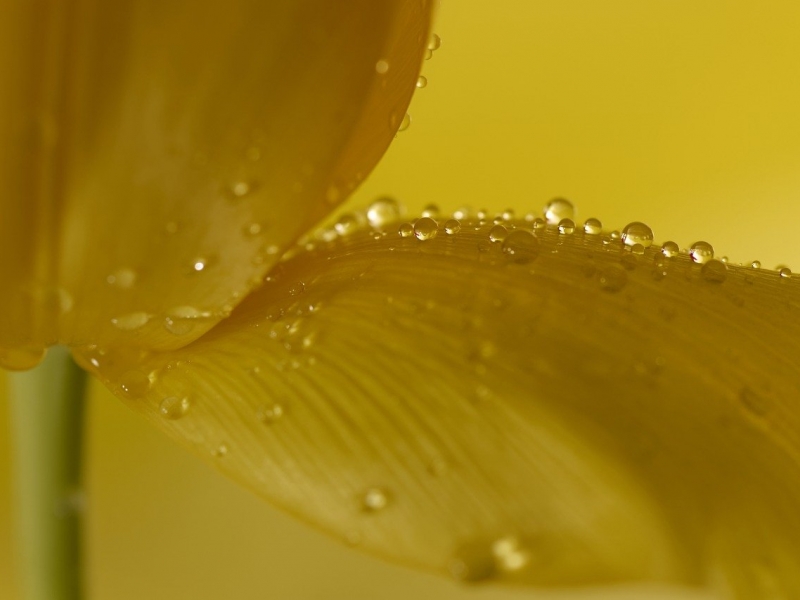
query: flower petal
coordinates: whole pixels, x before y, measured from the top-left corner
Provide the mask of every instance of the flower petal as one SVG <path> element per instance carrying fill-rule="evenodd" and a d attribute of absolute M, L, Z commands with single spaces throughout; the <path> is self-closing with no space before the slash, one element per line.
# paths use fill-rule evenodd
<path fill-rule="evenodd" d="M 0 309 L 0 348 L 38 350 L 51 343 L 111 345 L 169 348 L 188 343 L 230 311 L 287 246 L 346 197 L 374 165 L 392 139 L 413 91 L 430 25 L 431 2 L 357 0 L 344 5 L 321 0 L 163 3 L 127 0 L 123 2 L 46 3 L 37 7 L 15 1 L 1 28 L 8 51 L 3 53 L 0 169 L 3 203 L 0 276 L 6 286 Z"/>
<path fill-rule="evenodd" d="M 800 592 L 800 538 L 798 461 L 800 418 L 798 280 L 711 260 L 701 265 L 684 253 L 667 258 L 658 247 L 626 246 L 617 237 L 550 226 L 532 234 L 528 222 L 446 224 L 420 218 L 409 237 L 397 236 L 397 226 L 360 232 L 290 257 L 228 319 L 186 348 L 135 360 L 119 355 L 99 374 L 129 405 L 228 474 L 275 503 L 365 550 L 405 563 L 450 573 L 467 581 L 492 580 L 547 586 L 650 580 L 711 587 L 733 597 L 792 597 Z"/>

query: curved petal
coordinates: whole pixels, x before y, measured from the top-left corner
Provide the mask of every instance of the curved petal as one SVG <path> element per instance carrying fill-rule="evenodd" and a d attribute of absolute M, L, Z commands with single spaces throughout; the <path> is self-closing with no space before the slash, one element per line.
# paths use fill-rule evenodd
<path fill-rule="evenodd" d="M 545 586 L 647 580 L 712 587 L 727 598 L 792 597 L 800 593 L 800 503 L 800 372 L 797 368 L 799 281 L 775 273 L 723 264 L 696 249 L 695 257 L 652 246 L 632 228 L 625 244 L 616 236 L 550 226 L 531 233 L 529 222 L 447 222 L 444 227 L 420 218 L 409 237 L 397 234 L 397 225 L 362 232 L 297 253 L 278 266 L 265 285 L 239 306 L 230 318 L 187 347 L 175 352 L 110 360 L 99 376 L 137 412 L 261 495 L 351 543 L 394 560 L 450 573 L 469 581 L 488 579 Z"/>
<path fill-rule="evenodd" d="M 3 53 L 0 181 L 2 200 L 0 277 L 9 290 L 0 304 L 0 358 L 6 366 L 15 366 L 7 350 L 27 348 L 32 352 L 53 343 L 170 348 L 190 342 L 231 310 L 285 248 L 346 196 L 374 165 L 393 137 L 414 88 L 430 24 L 431 2 L 356 0 L 345 5 L 322 0 L 205 2 L 89 1 L 64 4 L 59 2 L 11 3 L 0 25 L 8 52 Z"/>

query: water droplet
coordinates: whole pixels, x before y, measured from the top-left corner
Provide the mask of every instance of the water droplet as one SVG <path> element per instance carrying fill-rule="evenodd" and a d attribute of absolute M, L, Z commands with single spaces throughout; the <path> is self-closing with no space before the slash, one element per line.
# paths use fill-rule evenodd
<path fill-rule="evenodd" d="M 429 60 L 431 59 L 433 55 L 433 51 L 429 49 L 426 49 L 424 53 L 424 58 L 425 60 Z"/>
<path fill-rule="evenodd" d="M 751 264 L 751 268 L 756 269 L 760 269 L 762 265 L 760 261 L 758 260 L 753 260 Z"/>
<path fill-rule="evenodd" d="M 132 370 L 123 374 L 120 379 L 120 390 L 127 398 L 134 399 L 141 398 L 149 391 L 151 384 L 150 378 L 143 372 L 136 370 Z"/>
<path fill-rule="evenodd" d="M 429 204 L 422 210 L 421 215 L 423 217 L 428 217 L 434 219 L 439 218 L 440 214 L 440 209 L 438 205 L 434 204 Z"/>
<path fill-rule="evenodd" d="M 623 267 L 619 265 L 613 264 L 607 267 L 600 273 L 599 280 L 600 286 L 603 291 L 610 292 L 617 292 L 623 289 L 627 282 L 627 273 Z"/>
<path fill-rule="evenodd" d="M 634 244 L 634 245 L 630 247 L 630 250 L 633 255 L 640 256 L 644 255 L 645 251 L 645 247 L 641 244 Z"/>
<path fill-rule="evenodd" d="M 226 444 L 222 443 L 213 451 L 213 456 L 217 458 L 221 458 L 225 457 L 228 453 L 228 448 Z"/>
<path fill-rule="evenodd" d="M 410 127 L 412 119 L 410 114 L 406 113 L 403 117 L 397 131 L 401 132 L 405 131 Z"/>
<path fill-rule="evenodd" d="M 130 268 L 120 268 L 115 271 L 106 278 L 107 283 L 112 286 L 121 289 L 130 289 L 135 284 L 137 277 L 136 271 Z"/>
<path fill-rule="evenodd" d="M 539 253 L 539 243 L 535 236 L 530 232 L 525 230 L 515 230 L 508 234 L 503 242 L 502 250 L 505 254 L 511 256 L 514 263 L 524 264 L 535 260 Z"/>
<path fill-rule="evenodd" d="M 670 258 L 674 257 L 678 255 L 680 251 L 678 244 L 672 241 L 668 241 L 663 244 L 661 248 L 661 252 L 665 257 Z"/>
<path fill-rule="evenodd" d="M 563 198 L 555 198 L 546 204 L 543 210 L 545 218 L 548 224 L 556 225 L 563 219 L 574 219 L 574 206 L 570 201 Z"/>
<path fill-rule="evenodd" d="M 406 238 L 410 237 L 414 235 L 414 226 L 410 223 L 407 222 L 400 225 L 398 229 L 399 236 Z"/>
<path fill-rule="evenodd" d="M 246 236 L 251 237 L 255 237 L 259 236 L 262 232 L 263 228 L 261 224 L 256 222 L 254 222 L 244 226 L 243 231 Z"/>
<path fill-rule="evenodd" d="M 376 62 L 375 71 L 379 74 L 384 74 L 388 72 L 390 66 L 388 61 L 382 59 Z"/>
<path fill-rule="evenodd" d="M 401 210 L 399 204 L 394 198 L 387 196 L 383 196 L 372 202 L 368 208 L 367 213 L 367 218 L 370 224 L 374 227 L 379 227 L 399 218 Z"/>
<path fill-rule="evenodd" d="M 190 403 L 188 398 L 180 398 L 176 396 L 170 396 L 163 399 L 159 406 L 159 412 L 162 417 L 171 420 L 176 420 L 181 418 L 186 415 L 190 408 Z"/>
<path fill-rule="evenodd" d="M 261 422 L 268 425 L 272 425 L 283 417 L 284 413 L 283 407 L 279 404 L 271 404 L 273 405 L 260 407 L 257 412 L 257 419 Z"/>
<path fill-rule="evenodd" d="M 208 268 L 210 264 L 210 260 L 206 257 L 197 257 L 192 261 L 192 265 L 191 270 L 198 273 L 204 271 Z"/>
<path fill-rule="evenodd" d="M 364 512 L 372 513 L 380 511 L 386 508 L 389 502 L 389 497 L 387 493 L 383 488 L 373 487 L 366 490 L 361 497 L 361 507 Z"/>
<path fill-rule="evenodd" d="M 495 541 L 492 545 L 492 551 L 497 565 L 500 570 L 511 572 L 517 571 L 525 567 L 530 560 L 530 555 L 528 551 L 517 537 L 513 536 L 506 536 Z"/>
<path fill-rule="evenodd" d="M 358 227 L 358 219 L 353 213 L 346 213 L 341 215 L 335 224 L 334 228 L 338 234 L 343 236 L 348 235 L 356 231 Z"/>
<path fill-rule="evenodd" d="M 704 264 L 715 257 L 713 247 L 708 243 L 703 241 L 699 241 L 691 246 L 689 253 L 691 258 L 695 263 Z"/>
<path fill-rule="evenodd" d="M 653 243 L 653 231 L 649 226 L 641 222 L 632 222 L 624 227 L 621 235 L 623 241 L 626 246 L 632 246 L 639 244 L 643 246 L 643 248 L 647 248 Z"/>
<path fill-rule="evenodd" d="M 704 280 L 711 283 L 723 283 L 727 277 L 727 266 L 721 260 L 712 259 L 702 265 L 701 273 Z"/>
<path fill-rule="evenodd" d="M 573 220 L 569 218 L 564 218 L 559 221 L 558 226 L 558 230 L 560 234 L 569 235 L 573 234 L 575 229 L 575 224 Z"/>
<path fill-rule="evenodd" d="M 438 227 L 436 221 L 429 217 L 422 217 L 415 222 L 413 229 L 415 235 L 418 239 L 423 241 L 432 239 L 436 236 Z"/>
<path fill-rule="evenodd" d="M 416 85 L 417 88 L 424 88 L 427 86 L 428 82 L 427 78 L 425 76 L 421 75 L 420 75 L 417 80 Z"/>
<path fill-rule="evenodd" d="M 455 210 L 453 214 L 453 218 L 457 220 L 463 220 L 469 217 L 471 213 L 471 209 L 468 207 L 462 207 L 456 210 Z"/>
<path fill-rule="evenodd" d="M 251 192 L 252 188 L 251 184 L 245 181 L 237 181 L 232 184 L 230 188 L 231 193 L 234 198 L 243 198 Z"/>
<path fill-rule="evenodd" d="M 152 317 L 152 315 L 142 311 L 131 313 L 111 319 L 112 324 L 119 329 L 126 331 L 131 331 L 142 327 L 147 324 Z"/>
<path fill-rule="evenodd" d="M 784 279 L 788 279 L 792 277 L 792 272 L 790 268 L 788 267 L 781 267 L 778 272 L 780 277 Z"/>
<path fill-rule="evenodd" d="M 46 352 L 45 348 L 36 349 L 26 348 L 0 348 L 0 367 L 13 371 L 24 371 L 36 367 L 44 359 Z"/>
<path fill-rule="evenodd" d="M 444 227 L 445 231 L 448 235 L 452 235 L 457 233 L 461 230 L 461 226 L 460 222 L 456 219 L 449 219 L 445 222 Z"/>
<path fill-rule="evenodd" d="M 440 36 L 435 33 L 432 33 L 427 45 L 427 50 L 435 51 L 439 49 L 441 45 L 441 40 Z"/>
<path fill-rule="evenodd" d="M 584 233 L 588 235 L 599 235 L 602 231 L 602 222 L 595 218 L 590 218 L 585 221 L 584 226 Z"/>
<path fill-rule="evenodd" d="M 546 220 L 537 217 L 532 220 L 531 224 L 534 231 L 540 231 L 546 229 Z"/>
<path fill-rule="evenodd" d="M 501 225 L 494 225 L 489 232 L 489 238 L 490 242 L 496 243 L 501 242 L 507 237 L 508 231 L 505 226 Z"/>
<path fill-rule="evenodd" d="M 496 576 L 497 567 L 491 544 L 484 541 L 476 541 L 463 544 L 457 548 L 449 564 L 449 570 L 454 579 L 462 582 L 473 583 L 490 579 Z"/>

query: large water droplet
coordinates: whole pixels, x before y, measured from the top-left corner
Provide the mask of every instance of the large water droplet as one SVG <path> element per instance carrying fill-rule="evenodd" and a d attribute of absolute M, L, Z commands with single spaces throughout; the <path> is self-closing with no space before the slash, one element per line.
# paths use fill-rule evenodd
<path fill-rule="evenodd" d="M 530 232 L 525 230 L 515 230 L 508 234 L 503 242 L 502 249 L 504 253 L 512 258 L 514 263 L 524 264 L 535 260 L 539 253 L 539 243 L 535 236 Z"/>
<path fill-rule="evenodd" d="M 672 241 L 668 241 L 663 244 L 661 248 L 661 252 L 665 257 L 670 258 L 674 257 L 678 255 L 680 251 L 678 244 Z"/>
<path fill-rule="evenodd" d="M 721 260 L 712 259 L 702 265 L 701 273 L 704 280 L 711 283 L 723 283 L 727 277 L 727 266 Z"/>
<path fill-rule="evenodd" d="M 575 225 L 574 221 L 570 218 L 564 218 L 559 221 L 558 226 L 558 230 L 560 234 L 565 235 L 569 235 L 573 234 L 575 229 Z"/>
<path fill-rule="evenodd" d="M 546 204 L 543 210 L 545 218 L 548 224 L 557 225 L 563 219 L 574 219 L 574 206 L 570 201 L 563 198 L 555 198 Z"/>
<path fill-rule="evenodd" d="M 506 227 L 502 225 L 494 225 L 489 232 L 489 238 L 490 242 L 496 243 L 501 242 L 505 239 L 508 234 L 508 231 Z"/>
<path fill-rule="evenodd" d="M 374 227 L 379 227 L 389 222 L 396 220 L 400 215 L 401 210 L 399 204 L 394 198 L 387 196 L 383 196 L 372 202 L 368 208 L 367 213 L 367 218 L 370 224 Z"/>
<path fill-rule="evenodd" d="M 448 235 L 452 235 L 457 233 L 461 230 L 461 226 L 460 222 L 456 219 L 449 219 L 445 222 L 444 227 L 445 231 Z"/>
<path fill-rule="evenodd" d="M 599 279 L 599 283 L 602 290 L 608 292 L 618 292 L 624 288 L 627 283 L 627 273 L 623 267 L 619 265 L 614 264 L 606 267 L 600 274 Z"/>
<path fill-rule="evenodd" d="M 0 348 L 0 367 L 13 371 L 24 371 L 36 367 L 44 359 L 46 352 L 45 348 L 34 349 L 26 348 Z"/>
<path fill-rule="evenodd" d="M 689 253 L 691 258 L 695 263 L 704 264 L 714 258 L 714 251 L 712 246 L 708 243 L 704 241 L 699 241 L 691 246 Z"/>
<path fill-rule="evenodd" d="M 639 244 L 645 248 L 648 248 L 652 243 L 654 238 L 652 229 L 644 223 L 640 222 L 630 222 L 622 231 L 621 236 L 623 241 L 626 246 L 632 246 Z"/>
<path fill-rule="evenodd" d="M 438 228 L 436 221 L 429 217 L 422 217 L 416 221 L 413 227 L 414 234 L 418 239 L 423 241 L 432 239 L 436 236 Z"/>
<path fill-rule="evenodd" d="M 588 235 L 599 235 L 602 231 L 602 223 L 598 219 L 594 218 L 588 218 L 584 224 L 584 233 Z"/>
<path fill-rule="evenodd" d="M 186 415 L 190 408 L 190 401 L 187 397 L 180 398 L 176 396 L 170 396 L 163 399 L 159 406 L 159 414 L 164 418 L 171 420 L 179 419 Z"/>

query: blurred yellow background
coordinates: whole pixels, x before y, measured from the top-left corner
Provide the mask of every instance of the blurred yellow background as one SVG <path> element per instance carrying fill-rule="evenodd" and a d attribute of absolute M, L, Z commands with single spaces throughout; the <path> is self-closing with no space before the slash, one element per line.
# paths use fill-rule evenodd
<path fill-rule="evenodd" d="M 783 262 L 800 270 L 795 226 L 800 224 L 800 3 L 784 0 L 759 3 L 730 0 L 499 1 L 455 0 L 443 3 L 437 27 L 443 45 L 423 67 L 429 85 L 419 90 L 410 110 L 413 120 L 350 204 L 365 205 L 377 194 L 391 193 L 415 211 L 432 202 L 449 211 L 464 204 L 495 209 L 538 210 L 551 196 L 567 196 L 577 204 L 579 221 L 594 215 L 615 229 L 634 219 L 649 222 L 659 240 L 673 239 L 683 246 L 704 238 L 734 261 L 762 260 L 767 268 Z M 359 555 L 283 517 L 178 449 L 95 385 L 87 443 L 91 599 L 262 599 L 512 599 L 523 594 L 487 588 L 474 592 L 424 574 L 412 573 Z M 0 434 L 0 598 L 13 598 L 8 434 Z M 8 432 L 7 402 L 0 403 L 0 431 Z"/>

